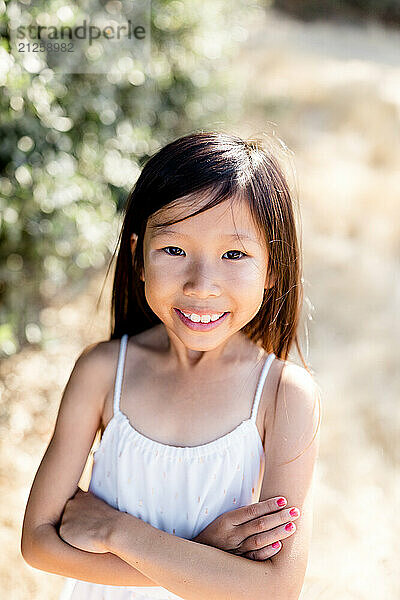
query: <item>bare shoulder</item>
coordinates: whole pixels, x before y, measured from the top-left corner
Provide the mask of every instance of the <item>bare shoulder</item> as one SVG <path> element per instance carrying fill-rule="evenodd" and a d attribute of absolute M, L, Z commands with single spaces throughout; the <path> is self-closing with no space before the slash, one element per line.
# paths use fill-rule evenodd
<path fill-rule="evenodd" d="M 114 339 L 112 340 L 104 340 L 90 344 L 84 348 L 78 357 L 75 364 L 74 370 L 77 375 L 82 376 L 89 385 L 94 384 L 97 390 L 101 390 L 106 395 L 113 383 L 120 345 L 120 339 Z"/>
<path fill-rule="evenodd" d="M 290 361 L 286 361 L 279 359 L 274 360 L 278 365 L 280 377 L 278 392 L 278 398 L 284 396 L 292 402 L 297 403 L 314 403 L 315 399 L 320 396 L 320 388 L 312 374 L 305 368 Z"/>
<path fill-rule="evenodd" d="M 322 415 L 321 396 L 321 390 L 311 373 L 301 366 L 289 361 L 278 360 L 280 367 L 280 379 L 277 389 L 274 424 L 274 434 L 269 441 L 273 441 L 273 446 L 282 456 L 293 457 L 305 445 L 314 441 L 319 430 Z"/>
<path fill-rule="evenodd" d="M 42 524 L 49 523 L 54 524 L 58 523 L 66 502 L 75 493 L 91 448 L 99 427 L 104 401 L 110 384 L 115 353 L 119 340 L 92 343 L 83 349 L 76 361 L 62 395 L 53 434 L 34 480 L 25 515 L 22 547 L 24 556 L 29 556 L 35 529 Z"/>
<path fill-rule="evenodd" d="M 101 431 L 103 432 L 113 415 L 113 403 L 114 389 L 119 356 L 121 345 L 121 337 L 109 340 L 102 341 L 90 345 L 84 349 L 79 358 L 83 365 L 88 370 L 88 379 L 98 378 L 101 381 L 97 381 L 93 384 L 101 387 L 100 393 L 102 398 L 101 419 Z M 158 331 L 156 327 L 134 335 L 129 336 L 125 361 L 128 365 L 128 372 L 140 372 L 141 367 L 149 362 L 153 353 L 158 346 Z M 127 369 L 125 368 L 124 380 L 126 385 L 126 373 Z"/>
<path fill-rule="evenodd" d="M 276 572 L 277 580 L 286 582 L 288 596 L 298 599 L 303 583 L 307 566 L 312 529 L 313 497 L 313 480 L 319 449 L 319 438 L 321 415 L 320 388 L 311 373 L 304 368 L 288 361 L 278 359 L 273 361 L 280 372 L 276 395 L 274 422 L 265 441 L 266 465 L 260 493 L 260 501 L 282 494 L 288 500 L 288 507 L 297 507 L 300 511 L 300 517 L 296 522 L 296 530 L 294 534 L 284 539 L 279 553 L 270 559 Z"/>
<path fill-rule="evenodd" d="M 106 369 L 118 348 L 119 348 L 120 340 L 116 339 L 114 340 L 104 340 L 92 343 L 85 347 L 80 354 L 76 362 L 80 368 L 89 368 L 91 367 L 95 370 L 102 367 Z"/>
<path fill-rule="evenodd" d="M 293 420 L 298 419 L 298 427 L 316 427 L 318 431 L 322 415 L 322 395 L 320 387 L 311 373 L 304 368 L 293 363 L 287 363 L 283 369 L 282 374 L 282 396 L 285 397 L 293 414 Z"/>
<path fill-rule="evenodd" d="M 90 344 L 83 349 L 78 359 L 83 359 L 83 357 L 88 357 L 88 360 L 96 361 L 107 360 L 114 351 L 115 353 L 115 348 L 119 348 L 120 343 L 120 339 L 114 339 L 110 340 L 103 340 Z"/>

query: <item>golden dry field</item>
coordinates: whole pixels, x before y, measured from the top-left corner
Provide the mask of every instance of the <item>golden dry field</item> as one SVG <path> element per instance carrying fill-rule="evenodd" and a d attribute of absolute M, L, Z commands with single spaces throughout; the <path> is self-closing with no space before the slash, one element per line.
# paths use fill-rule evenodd
<path fill-rule="evenodd" d="M 400 595 L 400 574 L 398 552 L 400 532 L 399 499 L 400 372 L 398 355 L 400 332 L 400 205 L 399 200 L 400 178 L 400 34 L 377 25 L 345 25 L 323 22 L 303 24 L 269 12 L 254 23 L 240 51 L 231 64 L 231 76 L 246 98 L 246 109 L 237 122 L 209 125 L 246 136 L 275 131 L 290 149 L 288 165 L 295 166 L 294 182 L 300 200 L 304 257 L 305 313 L 302 327 L 303 349 L 322 391 L 323 410 L 320 453 L 315 479 L 313 536 L 306 579 L 300 600 L 393 600 Z M 62 585 L 62 578 L 32 569 L 21 558 L 19 548 L 22 520 L 30 486 L 52 432 L 60 398 L 73 366 L 85 345 L 108 337 L 110 276 L 98 314 L 95 309 L 106 270 L 96 274 L 76 294 L 64 295 L 41 313 L 42 321 L 48 332 L 44 350 L 25 348 L 0 366 L 2 418 L 1 422 L 0 565 L 2 597 L 12 600 L 56 600 Z"/>

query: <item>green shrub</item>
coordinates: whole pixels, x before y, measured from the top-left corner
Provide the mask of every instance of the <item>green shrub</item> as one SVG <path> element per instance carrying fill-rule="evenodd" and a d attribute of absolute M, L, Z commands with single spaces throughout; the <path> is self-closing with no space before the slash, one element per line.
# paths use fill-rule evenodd
<path fill-rule="evenodd" d="M 198 128 L 209 128 L 212 123 L 221 123 L 241 102 L 222 65 L 224 57 L 230 55 L 242 37 L 248 6 L 245 0 L 232 3 L 228 0 L 185 0 L 152 0 L 151 61 L 147 65 L 136 62 L 133 70 L 124 72 L 119 80 L 110 82 L 105 75 L 57 74 L 47 67 L 31 74 L 16 64 L 11 54 L 8 33 L 9 13 L 3 12 L 1 24 L 3 36 L 0 48 L 0 194 L 0 355 L 11 355 L 25 343 L 46 343 L 46 332 L 40 320 L 40 310 L 60 291 L 67 297 L 83 287 L 89 270 L 103 268 L 114 250 L 120 209 L 146 158 L 173 138 Z M 59 3 L 47 0 L 35 3 L 35 10 L 57 10 Z"/>

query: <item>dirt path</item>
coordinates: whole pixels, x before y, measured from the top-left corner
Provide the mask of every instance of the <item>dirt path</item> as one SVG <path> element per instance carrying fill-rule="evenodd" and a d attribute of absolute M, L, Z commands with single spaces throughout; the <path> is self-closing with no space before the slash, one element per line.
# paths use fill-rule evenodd
<path fill-rule="evenodd" d="M 399 128 L 400 102 L 400 35 L 378 26 L 359 27 L 324 23 L 304 24 L 270 14 L 264 21 L 260 19 L 235 67 L 244 88 L 250 91 L 241 130 L 245 135 L 273 128 L 293 152 L 302 211 L 306 295 L 314 309 L 308 325 L 311 351 L 309 358 L 324 393 L 321 447 L 316 483 L 314 533 L 307 578 L 302 599 L 385 599 L 398 596 L 400 580 L 395 551 L 400 522 L 394 515 L 400 494 L 398 470 L 400 417 L 398 407 L 400 376 L 396 352 L 400 331 L 398 312 L 400 290 L 399 239 L 400 206 L 398 202 L 400 145 Z"/>

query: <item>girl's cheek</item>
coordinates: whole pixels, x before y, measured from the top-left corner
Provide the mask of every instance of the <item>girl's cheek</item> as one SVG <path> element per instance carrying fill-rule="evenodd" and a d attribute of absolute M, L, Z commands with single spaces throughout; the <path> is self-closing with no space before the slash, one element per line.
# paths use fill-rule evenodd
<path fill-rule="evenodd" d="M 247 264 L 230 271 L 232 272 L 226 277 L 231 281 L 235 281 L 235 285 L 246 286 L 252 286 L 250 287 L 258 286 L 259 283 L 264 281 L 262 274 L 262 270 L 258 268 L 253 264 Z"/>

